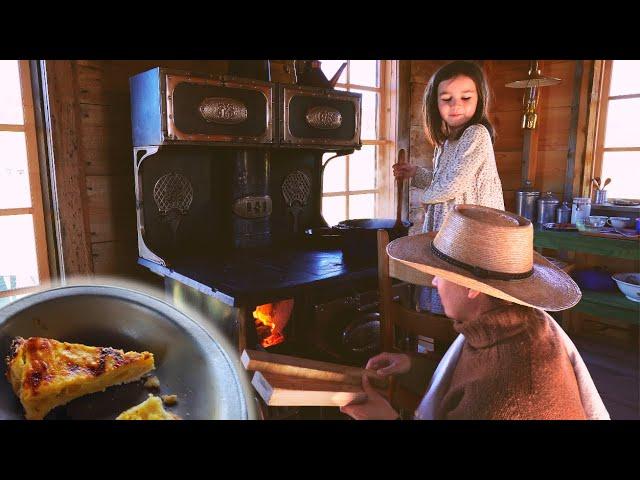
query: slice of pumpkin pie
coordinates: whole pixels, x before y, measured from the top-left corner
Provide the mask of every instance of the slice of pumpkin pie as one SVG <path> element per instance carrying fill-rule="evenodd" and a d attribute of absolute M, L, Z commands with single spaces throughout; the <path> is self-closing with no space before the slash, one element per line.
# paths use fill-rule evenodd
<path fill-rule="evenodd" d="M 101 391 L 111 386 L 135 381 L 155 368 L 153 354 L 149 352 L 127 352 L 109 347 L 95 347 L 38 337 L 25 338 L 17 337 L 12 341 L 9 355 L 6 359 L 8 368 L 6 375 L 25 410 L 25 417 L 32 420 L 42 419 L 54 408 L 84 395 Z"/>
<path fill-rule="evenodd" d="M 162 399 L 149 393 L 147 400 L 125 411 L 118 416 L 115 420 L 181 420 L 180 416 L 164 410 Z"/>

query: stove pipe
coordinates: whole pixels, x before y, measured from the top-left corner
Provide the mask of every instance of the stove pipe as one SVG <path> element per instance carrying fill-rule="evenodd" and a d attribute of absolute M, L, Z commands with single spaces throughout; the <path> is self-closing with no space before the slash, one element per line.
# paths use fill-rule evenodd
<path fill-rule="evenodd" d="M 228 74 L 234 76 L 269 82 L 270 80 L 270 60 L 230 60 L 228 68 Z"/>
<path fill-rule="evenodd" d="M 242 149 L 234 152 L 232 184 L 232 208 L 233 212 L 232 219 L 233 241 L 236 248 L 264 246 L 269 245 L 271 240 L 270 223 L 270 217 L 272 209 L 272 203 L 269 193 L 270 153 L 266 151 Z"/>

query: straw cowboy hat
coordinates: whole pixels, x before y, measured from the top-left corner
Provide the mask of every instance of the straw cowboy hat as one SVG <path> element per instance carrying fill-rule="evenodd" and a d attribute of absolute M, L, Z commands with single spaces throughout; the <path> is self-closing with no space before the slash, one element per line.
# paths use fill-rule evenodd
<path fill-rule="evenodd" d="M 498 298 L 524 305 L 551 311 L 563 310 L 573 306 L 581 299 L 581 290 L 570 277 L 533 250 L 533 226 L 529 220 L 509 212 L 481 206 L 461 204 L 454 207 L 447 215 L 439 231 L 396 239 L 387 245 L 390 273 L 402 271 L 410 277 L 427 279 L 425 274 L 433 275 Z"/>

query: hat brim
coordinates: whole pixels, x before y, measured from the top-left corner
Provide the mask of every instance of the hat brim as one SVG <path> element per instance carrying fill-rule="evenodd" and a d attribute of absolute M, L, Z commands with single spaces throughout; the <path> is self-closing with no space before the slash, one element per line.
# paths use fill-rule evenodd
<path fill-rule="evenodd" d="M 559 311 L 573 307 L 581 298 L 581 290 L 568 274 L 559 269 L 537 252 L 533 252 L 533 273 L 529 278 L 514 280 L 497 280 L 477 277 L 467 270 L 450 264 L 434 255 L 431 249 L 431 244 L 437 232 L 397 238 L 386 246 L 390 261 L 390 276 L 406 276 L 405 280 L 427 285 L 426 276 L 424 283 L 419 281 L 421 273 L 440 277 L 462 286 L 468 287 L 498 298 L 524 305 L 550 311 Z"/>

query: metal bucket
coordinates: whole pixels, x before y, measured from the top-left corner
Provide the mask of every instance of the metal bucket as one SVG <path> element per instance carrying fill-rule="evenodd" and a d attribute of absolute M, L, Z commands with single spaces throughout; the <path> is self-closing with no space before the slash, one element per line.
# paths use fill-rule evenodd
<path fill-rule="evenodd" d="M 516 207 L 516 213 L 528 219 L 534 224 L 536 220 L 536 202 L 540 195 L 540 192 L 523 189 L 523 190 L 516 191 L 515 195 Z"/>
<path fill-rule="evenodd" d="M 540 224 L 552 223 L 555 222 L 556 216 L 556 210 L 560 201 L 550 192 L 548 192 L 544 195 L 537 199 L 537 217 L 536 222 Z"/>

